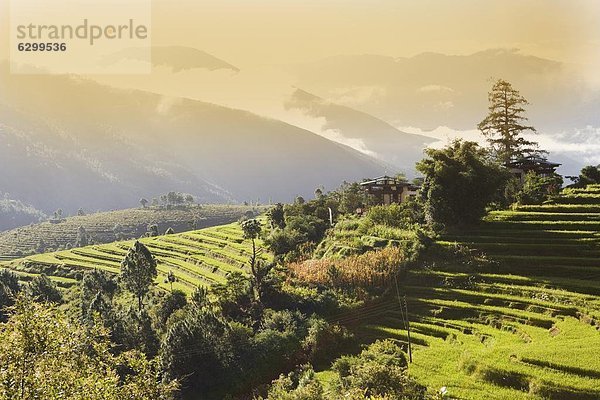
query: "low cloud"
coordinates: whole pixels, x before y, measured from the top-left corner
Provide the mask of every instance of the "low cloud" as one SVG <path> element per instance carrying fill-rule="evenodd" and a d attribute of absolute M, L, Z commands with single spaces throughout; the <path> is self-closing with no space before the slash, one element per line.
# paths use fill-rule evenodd
<path fill-rule="evenodd" d="M 416 90 L 419 93 L 451 93 L 455 92 L 455 90 L 451 88 L 446 86 L 440 85 L 430 84 L 432 85 L 426 85 L 421 87 Z"/>
<path fill-rule="evenodd" d="M 335 103 L 351 107 L 359 106 L 363 104 L 377 102 L 386 95 L 386 88 L 379 86 L 353 86 L 355 87 L 337 88 L 328 93 L 328 99 Z"/>

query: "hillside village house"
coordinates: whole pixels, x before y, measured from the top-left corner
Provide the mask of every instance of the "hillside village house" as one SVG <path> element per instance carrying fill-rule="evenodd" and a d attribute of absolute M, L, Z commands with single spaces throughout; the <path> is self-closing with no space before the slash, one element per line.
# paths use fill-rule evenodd
<path fill-rule="evenodd" d="M 506 163 L 505 165 L 514 176 L 522 182 L 523 182 L 527 173 L 533 170 L 537 175 L 544 176 L 552 175 L 561 164 L 548 161 L 546 158 L 538 156 L 528 156 Z"/>
<path fill-rule="evenodd" d="M 360 183 L 361 187 L 366 191 L 366 193 L 374 198 L 376 204 L 381 205 L 389 205 L 393 203 L 401 203 L 406 201 L 411 197 L 416 196 L 419 187 L 408 182 L 399 180 L 388 176 L 383 176 Z"/>

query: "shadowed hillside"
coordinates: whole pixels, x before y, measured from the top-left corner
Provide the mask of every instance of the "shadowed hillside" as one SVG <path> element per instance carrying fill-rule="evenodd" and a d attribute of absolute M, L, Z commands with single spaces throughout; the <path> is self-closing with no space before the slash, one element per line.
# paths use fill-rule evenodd
<path fill-rule="evenodd" d="M 345 140 L 352 140 L 361 142 L 366 150 L 375 153 L 377 157 L 393 165 L 403 171 L 414 173 L 414 164 L 422 158 L 424 148 L 434 140 L 425 136 L 410 134 L 400 131 L 389 124 L 368 114 L 329 102 L 302 90 L 297 89 L 286 103 L 287 108 L 301 110 L 305 115 L 315 118 L 324 118 L 326 122 L 323 129 L 336 131 Z"/>
<path fill-rule="evenodd" d="M 72 213 L 80 207 L 88 209 L 119 209 L 135 204 L 141 196 L 175 190 L 191 192 L 200 202 L 263 201 L 287 201 L 296 195 L 311 196 L 316 186 L 323 185 L 332 188 L 344 180 L 356 180 L 381 174 L 386 169 L 380 163 L 347 147 L 332 142 L 310 132 L 279 121 L 263 118 L 250 113 L 192 100 L 168 98 L 147 92 L 118 90 L 74 77 L 35 75 L 29 76 L 7 75 L 6 64 L 0 77 L 0 90 L 3 94 L 0 103 L 0 167 L 5 172 L 0 178 L 0 187 L 15 198 L 46 212 L 59 208 Z M 60 102 L 54 98 L 54 93 L 61 93 Z"/>

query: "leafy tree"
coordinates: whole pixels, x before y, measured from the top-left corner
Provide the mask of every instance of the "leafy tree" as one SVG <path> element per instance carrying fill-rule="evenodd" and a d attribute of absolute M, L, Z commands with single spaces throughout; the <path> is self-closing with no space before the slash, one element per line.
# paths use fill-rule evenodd
<path fill-rule="evenodd" d="M 139 203 L 143 206 L 141 207 L 146 208 L 147 204 L 148 204 L 148 200 L 144 198 L 141 198 L 139 201 Z"/>
<path fill-rule="evenodd" d="M 498 160 L 503 163 L 507 163 L 513 159 L 536 152 L 537 143 L 523 139 L 522 134 L 528 131 L 535 133 L 536 131 L 534 127 L 526 125 L 527 120 L 524 107 L 530 103 L 508 82 L 499 78 L 494 84 L 488 95 L 489 103 L 488 109 L 489 111 L 488 115 L 478 124 L 478 128 L 487 139 L 494 150 Z"/>
<path fill-rule="evenodd" d="M 55 285 L 44 273 L 33 278 L 29 284 L 28 291 L 32 298 L 43 302 L 58 303 L 62 303 L 62 295 Z"/>
<path fill-rule="evenodd" d="M 170 285 L 171 292 L 173 292 L 173 283 L 177 281 L 177 279 L 175 275 L 172 270 L 169 270 L 167 277 L 164 282 L 167 283 L 171 284 Z"/>
<path fill-rule="evenodd" d="M 10 307 L 14 304 L 14 300 L 17 295 L 21 290 L 21 286 L 18 280 L 18 276 L 6 269 L 0 269 L 0 322 L 5 321 L 6 317 L 6 307 Z"/>
<path fill-rule="evenodd" d="M 181 317 L 174 320 L 167 329 L 160 351 L 163 369 L 169 379 L 179 378 L 185 385 L 188 391 L 202 394 L 207 396 L 218 388 L 231 387 L 234 382 L 229 381 L 227 373 L 231 373 L 234 368 L 232 340 L 230 340 L 231 328 L 225 319 L 221 317 L 217 311 L 202 304 L 205 300 L 205 295 L 200 294 L 200 304 L 194 300 L 186 306 Z"/>
<path fill-rule="evenodd" d="M 269 209 L 267 213 L 267 217 L 269 221 L 272 228 L 278 228 L 282 229 L 285 228 L 285 219 L 284 208 L 282 203 L 277 203 L 276 205 Z"/>
<path fill-rule="evenodd" d="M 355 213 L 358 208 L 362 208 L 370 202 L 363 188 L 356 182 L 351 183 L 345 182 L 335 191 L 334 196 L 339 200 L 339 209 L 341 213 L 351 214 Z"/>
<path fill-rule="evenodd" d="M 556 195 L 560 192 L 563 182 L 561 175 L 555 174 L 548 176 L 541 176 L 532 171 L 526 174 L 522 189 L 516 194 L 517 201 L 521 204 L 541 204 L 552 196 Z"/>
<path fill-rule="evenodd" d="M 425 178 L 424 184 L 420 191 L 424 205 L 425 219 L 430 223 L 437 223 L 449 226 L 465 225 L 477 222 L 485 213 L 486 207 L 499 196 L 509 178 L 509 174 L 506 170 L 490 160 L 486 151 L 473 142 L 456 140 L 443 149 L 426 149 L 427 158 L 417 163 L 417 170 L 424 174 Z"/>
<path fill-rule="evenodd" d="M 302 368 L 298 371 L 293 371 L 286 375 L 281 375 L 278 379 L 274 381 L 268 392 L 267 400 L 322 400 L 326 398 L 324 388 L 318 379 L 316 379 L 314 371 L 310 365 L 300 367 Z"/>
<path fill-rule="evenodd" d="M 75 246 L 78 247 L 83 247 L 89 245 L 90 240 L 86 230 L 83 226 L 79 226 L 77 232 Z"/>
<path fill-rule="evenodd" d="M 186 201 L 185 200 L 184 194 L 172 191 L 168 193 L 167 192 L 166 198 L 167 204 L 175 205 L 182 204 Z"/>
<path fill-rule="evenodd" d="M 261 249 L 257 249 L 256 240 L 259 236 L 262 230 L 260 222 L 256 219 L 250 219 L 242 222 L 242 228 L 245 238 L 251 239 L 252 243 L 252 254 L 249 261 L 252 278 L 252 287 L 255 295 L 255 299 L 260 303 L 262 303 L 263 286 L 264 286 L 265 279 L 273 267 L 274 265 L 258 258 L 261 253 Z"/>
<path fill-rule="evenodd" d="M 276 256 L 284 255 L 293 251 L 302 243 L 306 242 L 306 236 L 297 230 L 287 229 L 280 229 L 278 228 L 273 230 L 269 236 L 265 239 L 265 243 L 271 252 Z"/>
<path fill-rule="evenodd" d="M 158 224 L 149 224 L 147 227 L 147 231 L 146 236 L 149 237 L 154 237 L 159 236 Z"/>
<path fill-rule="evenodd" d="M 144 297 L 157 276 L 157 264 L 155 259 L 152 255 L 148 248 L 137 240 L 130 249 L 121 264 L 121 281 L 126 289 L 134 294 L 138 300 L 138 310 L 142 310 Z"/>
<path fill-rule="evenodd" d="M 590 184 L 600 184 L 600 165 L 596 166 L 589 165 L 583 168 L 582 169 L 579 176 L 574 178 L 575 182 L 571 187 L 585 187 Z"/>
<path fill-rule="evenodd" d="M 7 269 L 0 269 L 0 284 L 9 290 L 14 294 L 18 293 L 21 288 L 17 275 Z"/>
<path fill-rule="evenodd" d="M 167 294 L 159 306 L 157 312 L 157 317 L 159 322 L 162 326 L 166 326 L 167 321 L 170 316 L 176 311 L 181 309 L 185 307 L 187 303 L 187 299 L 185 293 L 179 290 L 174 290 Z"/>
<path fill-rule="evenodd" d="M 216 284 L 211 288 L 211 292 L 216 296 L 218 304 L 224 316 L 238 322 L 250 325 L 259 319 L 259 314 L 260 310 L 257 310 L 257 305 L 255 301 L 252 286 L 252 282 L 243 274 L 239 272 L 232 272 L 228 277 L 227 282 L 222 284 Z"/>
<path fill-rule="evenodd" d="M 112 354 L 106 330 L 99 325 L 93 326 L 90 331 L 86 326 L 70 322 L 63 313 L 54 306 L 37 304 L 25 296 L 19 296 L 10 319 L 0 330 L 0 399 L 59 399 L 114 400 L 128 399 L 135 400 L 153 399 L 162 400 L 173 399 L 177 383 L 160 379 L 157 367 L 158 361 L 149 361 L 137 351 L 124 353 L 118 356 Z"/>
<path fill-rule="evenodd" d="M 94 318 L 94 313 L 99 313 L 103 319 L 110 319 L 108 305 L 112 303 L 113 298 L 117 291 L 118 287 L 117 282 L 105 271 L 96 269 L 85 272 L 81 281 L 81 285 L 80 304 L 82 316 L 84 320 L 90 321 Z"/>
<path fill-rule="evenodd" d="M 315 199 L 320 199 L 324 195 L 323 190 L 321 187 L 319 187 L 314 190 L 315 195 Z"/>
<path fill-rule="evenodd" d="M 42 253 L 46 251 L 47 247 L 47 245 L 43 238 L 40 238 L 34 250 L 37 253 Z"/>
<path fill-rule="evenodd" d="M 116 314 L 113 336 L 118 346 L 119 350 L 138 350 L 150 357 L 154 357 L 158 352 L 160 340 L 152 325 L 152 321 L 147 311 L 143 309 L 137 310 L 131 307 L 126 307 L 119 310 Z"/>

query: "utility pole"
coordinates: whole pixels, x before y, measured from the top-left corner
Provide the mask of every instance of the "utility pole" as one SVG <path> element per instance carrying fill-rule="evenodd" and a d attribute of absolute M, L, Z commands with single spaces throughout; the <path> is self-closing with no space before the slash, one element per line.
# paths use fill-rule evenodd
<path fill-rule="evenodd" d="M 408 342 L 408 346 L 409 362 L 412 363 L 412 350 L 410 332 L 410 323 L 408 314 L 408 310 L 406 296 L 405 294 L 403 298 L 405 312 L 406 322 L 407 334 Z"/>
<path fill-rule="evenodd" d="M 398 301 L 400 307 L 400 311 L 403 323 L 405 328 L 407 332 L 408 352 L 409 358 L 409 363 L 412 363 L 412 349 L 410 333 L 410 324 L 408 314 L 408 310 L 406 297 L 405 293 L 401 300 L 398 282 L 398 276 L 396 273 L 395 277 L 395 281 L 396 293 Z"/>

